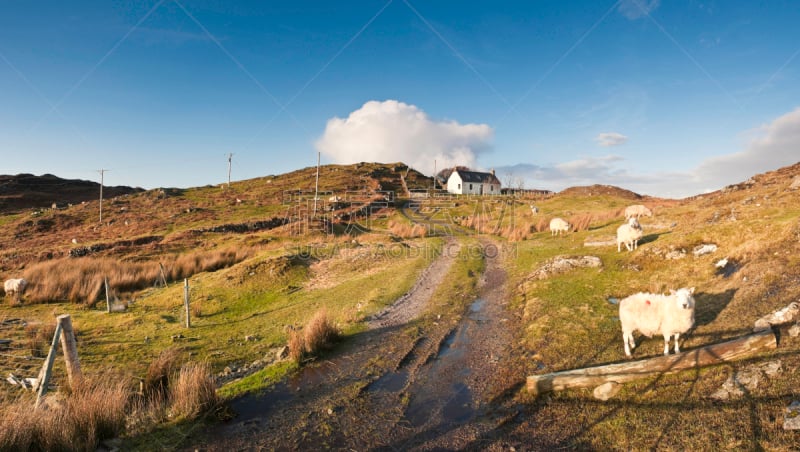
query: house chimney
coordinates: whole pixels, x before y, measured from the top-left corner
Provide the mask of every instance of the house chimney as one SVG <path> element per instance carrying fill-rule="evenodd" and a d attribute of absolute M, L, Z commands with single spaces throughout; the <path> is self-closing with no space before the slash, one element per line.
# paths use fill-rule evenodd
<path fill-rule="evenodd" d="M 495 171 L 493 167 L 490 171 L 491 175 L 494 176 L 495 176 Z"/>

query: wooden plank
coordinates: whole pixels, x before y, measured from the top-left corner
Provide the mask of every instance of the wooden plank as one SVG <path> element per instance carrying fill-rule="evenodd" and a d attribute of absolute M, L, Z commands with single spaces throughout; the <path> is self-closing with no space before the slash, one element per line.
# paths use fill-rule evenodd
<path fill-rule="evenodd" d="M 565 371 L 527 377 L 527 390 L 535 394 L 572 388 L 594 387 L 607 382 L 621 383 L 658 374 L 666 374 L 718 364 L 735 360 L 777 347 L 777 336 L 772 330 L 766 330 L 730 341 L 710 345 L 678 354 L 662 356 L 647 359 Z"/>

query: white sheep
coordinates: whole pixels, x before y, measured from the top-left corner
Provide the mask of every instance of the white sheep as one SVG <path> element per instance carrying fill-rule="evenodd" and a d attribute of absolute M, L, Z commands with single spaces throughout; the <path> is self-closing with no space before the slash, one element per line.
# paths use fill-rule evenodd
<path fill-rule="evenodd" d="M 670 290 L 670 295 L 643 293 L 638 293 L 622 299 L 619 303 L 619 315 L 623 336 L 624 350 L 627 357 L 631 357 L 631 349 L 635 348 L 633 332 L 637 330 L 647 337 L 659 334 L 664 336 L 664 355 L 668 355 L 670 337 L 674 335 L 675 339 L 674 349 L 676 354 L 680 352 L 678 341 L 680 334 L 687 332 L 694 324 L 695 301 L 693 297 L 694 287 L 691 288 L 682 288 L 677 291 Z"/>
<path fill-rule="evenodd" d="M 629 252 L 638 248 L 638 241 L 643 237 L 643 230 L 637 219 L 632 216 L 627 222 L 618 227 L 617 232 L 617 237 L 616 239 L 619 253 L 621 250 L 621 245 L 624 243 Z"/>
<path fill-rule="evenodd" d="M 539 213 L 539 209 L 538 207 L 534 205 L 530 205 L 530 207 L 532 214 L 537 214 Z"/>
<path fill-rule="evenodd" d="M 560 218 L 553 218 L 550 222 L 549 227 L 551 231 L 551 235 L 559 235 L 563 232 L 568 232 L 572 226 L 566 221 Z"/>
<path fill-rule="evenodd" d="M 652 217 L 652 211 L 643 205 L 632 205 L 625 208 L 624 214 L 626 219 L 633 217 L 638 218 L 645 216 Z"/>
<path fill-rule="evenodd" d="M 9 279 L 4 282 L 4 290 L 7 295 L 14 294 L 20 295 L 25 289 L 27 285 L 27 280 L 20 278 L 16 279 Z"/>

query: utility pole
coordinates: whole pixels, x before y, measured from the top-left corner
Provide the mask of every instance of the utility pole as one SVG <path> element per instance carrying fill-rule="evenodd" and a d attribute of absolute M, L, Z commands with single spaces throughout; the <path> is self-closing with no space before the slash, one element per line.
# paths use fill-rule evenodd
<path fill-rule="evenodd" d="M 436 184 L 437 170 L 436 172 L 437 166 L 437 162 L 438 161 L 434 160 L 434 166 L 433 183 L 433 187 L 434 191 L 436 188 Z"/>
<path fill-rule="evenodd" d="M 100 212 L 99 213 L 99 220 L 101 224 L 102 222 L 102 212 L 103 194 L 104 176 L 104 172 L 108 171 L 110 171 L 105 169 L 101 169 L 97 171 L 100 173 L 101 177 L 100 189 L 99 208 Z"/>
<path fill-rule="evenodd" d="M 313 214 L 313 218 L 316 218 L 317 205 L 318 195 L 319 175 L 320 167 L 320 152 L 318 152 L 318 158 L 316 171 L 315 194 L 314 203 Z"/>
<path fill-rule="evenodd" d="M 231 181 L 231 169 L 232 159 L 233 153 L 228 153 L 228 187 L 230 187 Z"/>

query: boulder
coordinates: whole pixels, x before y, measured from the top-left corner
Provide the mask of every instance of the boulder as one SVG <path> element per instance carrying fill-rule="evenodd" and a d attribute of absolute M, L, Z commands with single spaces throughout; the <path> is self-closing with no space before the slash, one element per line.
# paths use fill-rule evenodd
<path fill-rule="evenodd" d="M 734 371 L 718 390 L 711 395 L 712 398 L 719 400 L 737 399 L 751 393 L 758 388 L 762 381 L 774 377 L 783 371 L 782 364 L 780 360 L 759 364 L 754 364 Z"/>
<path fill-rule="evenodd" d="M 693 254 L 696 256 L 700 256 L 711 253 L 715 252 L 718 248 L 716 244 L 703 244 L 696 246 L 693 250 Z"/>
<path fill-rule="evenodd" d="M 797 321 L 800 316 L 800 305 L 796 302 L 792 302 L 788 306 L 773 313 L 765 316 L 757 320 L 754 325 L 754 331 L 756 332 L 768 329 L 776 325 L 783 325 Z"/>
<path fill-rule="evenodd" d="M 599 400 L 606 401 L 618 394 L 620 390 L 622 385 L 618 383 L 611 381 L 598 386 L 594 389 L 593 394 L 594 398 Z"/>
<path fill-rule="evenodd" d="M 800 401 L 793 401 L 786 410 L 784 417 L 784 425 L 783 423 L 784 430 L 800 430 Z"/>

